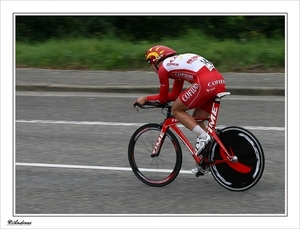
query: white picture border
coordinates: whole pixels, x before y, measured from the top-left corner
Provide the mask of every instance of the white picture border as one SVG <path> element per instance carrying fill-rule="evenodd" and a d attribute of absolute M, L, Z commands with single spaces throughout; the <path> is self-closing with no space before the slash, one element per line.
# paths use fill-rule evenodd
<path fill-rule="evenodd" d="M 1 224 L 1 228 L 107 228 L 235 228 L 239 228 L 243 225 L 247 228 L 299 228 L 299 118 L 299 45 L 299 1 L 24 1 L 11 1 L 1 1 L 1 72 L 1 167 Z M 214 14 L 236 14 L 275 13 L 288 14 L 287 29 L 286 61 L 288 78 L 286 88 L 287 127 L 286 149 L 289 153 L 287 165 L 288 179 L 286 183 L 288 215 L 284 217 L 261 216 L 257 217 L 200 217 L 158 217 L 154 219 L 144 216 L 123 216 L 79 217 L 65 216 L 53 217 L 49 216 L 45 217 L 34 216 L 24 217 L 14 217 L 13 212 L 13 174 L 14 164 L 12 160 L 14 135 L 13 125 L 14 119 L 14 87 L 13 83 L 14 71 L 14 55 L 12 51 L 14 46 L 13 17 L 14 13 L 26 13 L 41 14 L 48 13 L 67 14 L 86 13 L 91 14 L 114 13 L 136 14 L 159 13 Z M 31 222 L 31 226 L 12 226 L 7 223 L 8 219 Z"/>

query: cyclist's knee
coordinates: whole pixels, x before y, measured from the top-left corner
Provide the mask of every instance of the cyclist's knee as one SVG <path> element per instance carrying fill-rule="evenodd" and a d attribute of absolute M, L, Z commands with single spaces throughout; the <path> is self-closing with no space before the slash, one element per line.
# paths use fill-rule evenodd
<path fill-rule="evenodd" d="M 184 112 L 190 109 L 185 105 L 178 99 L 177 98 L 174 102 L 174 104 L 172 106 L 171 111 L 173 115 L 174 115 L 179 112 Z"/>
<path fill-rule="evenodd" d="M 178 108 L 180 107 L 175 107 L 173 105 L 171 111 L 174 116 L 177 117 L 178 114 L 182 112 L 184 112 L 184 110 L 180 109 Z"/>

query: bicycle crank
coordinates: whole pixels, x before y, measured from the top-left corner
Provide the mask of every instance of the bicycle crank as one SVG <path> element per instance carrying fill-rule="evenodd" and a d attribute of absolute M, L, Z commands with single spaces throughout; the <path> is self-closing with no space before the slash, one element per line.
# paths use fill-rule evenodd
<path fill-rule="evenodd" d="M 197 177 L 202 176 L 206 174 L 210 173 L 210 169 L 207 165 L 207 167 L 202 167 L 201 165 L 197 164 L 196 163 L 196 168 L 194 169 L 192 169 L 192 171 L 195 175 Z"/>

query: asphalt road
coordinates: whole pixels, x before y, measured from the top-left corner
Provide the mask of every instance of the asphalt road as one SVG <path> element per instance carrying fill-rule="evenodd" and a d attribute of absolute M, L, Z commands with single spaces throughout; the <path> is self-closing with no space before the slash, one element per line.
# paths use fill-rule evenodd
<path fill-rule="evenodd" d="M 266 162 L 264 174 L 258 184 L 250 190 L 243 192 L 233 192 L 225 189 L 216 182 L 211 175 L 196 178 L 192 173 L 188 174 L 183 173 L 178 176 L 173 183 L 161 188 L 149 187 L 138 180 L 130 169 L 127 157 L 127 146 L 132 133 L 143 123 L 150 122 L 162 122 L 163 116 L 158 109 L 137 111 L 131 106 L 138 94 L 71 93 L 45 92 L 18 92 L 16 93 L 15 108 L 15 160 L 16 164 L 15 181 L 15 206 L 14 210 L 17 215 L 56 215 L 60 214 L 107 215 L 121 215 L 126 214 L 143 215 L 180 214 L 221 215 L 271 215 L 282 216 L 287 214 L 285 185 L 286 179 L 285 130 L 285 102 L 283 96 L 228 96 L 222 101 L 220 114 L 218 122 L 219 126 L 239 125 L 247 128 L 257 136 L 265 151 Z M 189 171 L 195 165 L 189 153 L 183 146 L 183 160 L 182 171 Z M 193 134 L 186 132 L 193 140 Z"/>

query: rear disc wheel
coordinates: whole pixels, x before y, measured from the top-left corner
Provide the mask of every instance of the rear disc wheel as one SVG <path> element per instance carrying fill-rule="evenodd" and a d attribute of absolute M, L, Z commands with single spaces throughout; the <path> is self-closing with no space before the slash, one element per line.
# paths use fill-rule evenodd
<path fill-rule="evenodd" d="M 252 188 L 260 179 L 263 173 L 265 161 L 263 149 L 261 145 L 255 136 L 250 132 L 244 128 L 232 126 L 225 128 L 220 131 L 219 136 L 228 151 L 233 153 L 237 157 L 238 161 L 236 162 L 231 162 L 229 161 L 225 163 L 215 164 L 211 165 L 210 168 L 212 174 L 216 181 L 223 187 L 232 191 L 243 191 Z M 211 146 L 210 151 L 209 159 L 212 161 L 226 159 L 225 153 L 217 143 L 213 142 Z"/>

